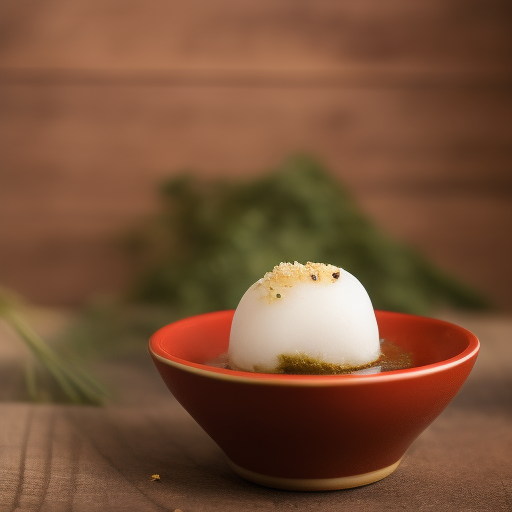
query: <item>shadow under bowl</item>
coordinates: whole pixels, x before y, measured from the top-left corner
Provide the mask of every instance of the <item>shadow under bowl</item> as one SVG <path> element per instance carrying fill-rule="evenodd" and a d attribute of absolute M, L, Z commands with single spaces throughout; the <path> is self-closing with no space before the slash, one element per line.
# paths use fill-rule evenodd
<path fill-rule="evenodd" d="M 205 364 L 227 352 L 233 311 L 221 311 L 188 318 L 163 327 L 152 336 L 149 343 L 150 354 L 166 385 L 179 402 L 225 453 L 232 468 L 239 476 L 259 484 L 287 490 L 332 490 L 366 485 L 386 477 L 395 470 L 410 444 L 443 410 L 454 397 L 468 376 L 475 362 L 480 346 L 477 337 L 459 326 L 440 320 L 392 312 L 376 311 L 380 337 L 411 354 L 412 368 L 366 375 L 287 375 L 250 373 L 209 366 Z"/>

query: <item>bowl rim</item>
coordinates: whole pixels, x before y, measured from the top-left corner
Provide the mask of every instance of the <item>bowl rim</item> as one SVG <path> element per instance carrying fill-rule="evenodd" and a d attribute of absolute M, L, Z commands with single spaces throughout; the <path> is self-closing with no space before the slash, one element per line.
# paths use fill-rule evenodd
<path fill-rule="evenodd" d="M 199 319 L 213 316 L 226 317 L 234 315 L 234 310 L 223 310 L 190 316 L 168 324 L 159 329 L 150 337 L 148 347 L 150 355 L 155 359 L 172 367 L 210 378 L 264 385 L 312 386 L 333 385 L 357 385 L 400 380 L 422 377 L 434 373 L 445 371 L 476 357 L 480 348 L 480 342 L 476 335 L 464 328 L 449 321 L 405 313 L 375 310 L 377 314 L 383 314 L 391 316 L 413 318 L 423 321 L 444 325 L 463 333 L 469 340 L 468 347 L 455 356 L 439 362 L 411 368 L 371 374 L 313 375 L 304 375 L 257 373 L 214 367 L 186 360 L 172 355 L 165 351 L 161 345 L 168 333 L 178 327 L 182 327 Z"/>

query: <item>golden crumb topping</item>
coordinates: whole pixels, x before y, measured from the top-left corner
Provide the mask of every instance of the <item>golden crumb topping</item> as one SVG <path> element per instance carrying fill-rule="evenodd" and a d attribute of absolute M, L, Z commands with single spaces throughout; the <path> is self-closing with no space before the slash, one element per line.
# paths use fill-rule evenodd
<path fill-rule="evenodd" d="M 264 288 L 265 294 L 269 301 L 282 299 L 286 288 L 290 288 L 299 282 L 334 283 L 340 278 L 340 268 L 329 264 L 308 262 L 304 265 L 296 261 L 293 263 L 283 262 L 274 267 L 272 271 L 266 273 L 263 278 L 258 281 L 257 285 Z"/>

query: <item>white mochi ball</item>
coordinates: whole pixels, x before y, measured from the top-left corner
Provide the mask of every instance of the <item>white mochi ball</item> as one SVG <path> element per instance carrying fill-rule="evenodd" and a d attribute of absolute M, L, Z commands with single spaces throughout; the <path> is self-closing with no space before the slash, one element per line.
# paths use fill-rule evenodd
<path fill-rule="evenodd" d="M 242 298 L 235 312 L 231 329 L 228 354 L 229 364 L 233 369 L 255 372 L 279 372 L 283 357 L 313 360 L 323 364 L 334 365 L 342 369 L 355 369 L 367 366 L 380 358 L 380 345 L 378 327 L 370 298 L 362 285 L 353 275 L 335 266 L 309 262 L 305 265 L 294 263 L 282 263 L 249 288 Z"/>

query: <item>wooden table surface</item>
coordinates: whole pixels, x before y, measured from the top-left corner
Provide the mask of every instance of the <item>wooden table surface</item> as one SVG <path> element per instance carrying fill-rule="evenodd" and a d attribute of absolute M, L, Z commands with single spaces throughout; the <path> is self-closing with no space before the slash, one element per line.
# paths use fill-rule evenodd
<path fill-rule="evenodd" d="M 411 446 L 397 470 L 384 480 L 361 488 L 341 491 L 304 493 L 272 490 L 246 482 L 231 472 L 220 450 L 173 398 L 161 381 L 143 345 L 129 356 L 111 357 L 95 368 L 115 390 L 118 397 L 105 407 L 32 404 L 16 400 L 16 387 L 22 384 L 13 377 L 14 356 L 8 347 L 9 335 L 3 330 L 0 335 L 0 511 L 175 511 L 245 510 L 250 511 L 324 511 L 348 509 L 355 511 L 390 510 L 512 511 L 512 318 L 500 316 L 474 316 L 450 314 L 448 318 L 476 332 L 482 343 L 481 353 L 472 374 L 456 398 L 441 415 Z M 160 474 L 160 481 L 151 481 L 152 474 Z"/>

